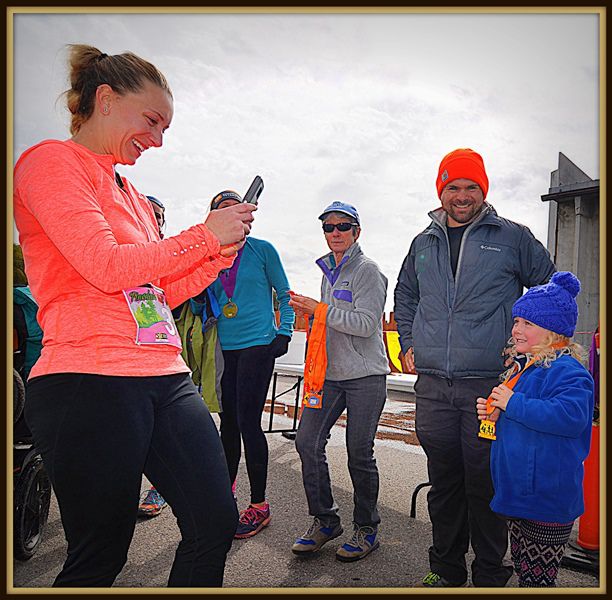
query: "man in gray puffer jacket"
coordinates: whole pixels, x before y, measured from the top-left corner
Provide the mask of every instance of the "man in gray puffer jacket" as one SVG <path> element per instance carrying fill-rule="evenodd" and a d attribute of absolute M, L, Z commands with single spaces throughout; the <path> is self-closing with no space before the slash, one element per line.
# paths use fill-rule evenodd
<path fill-rule="evenodd" d="M 466 554 L 470 541 L 475 554 L 472 570 L 472 583 L 479 587 L 503 587 L 513 571 L 502 562 L 508 546 L 506 522 L 491 511 L 489 504 L 493 495 L 489 463 L 490 441 L 478 437 L 479 425 L 475 405 L 476 397 L 488 397 L 504 367 L 503 350 L 512 328 L 511 310 L 513 303 L 523 294 L 523 288 L 546 283 L 555 269 L 548 252 L 526 227 L 498 216 L 492 206 L 485 201 L 489 185 L 482 157 L 471 149 L 458 149 L 445 156 L 440 164 L 436 186 L 443 207 L 428 213 L 433 222 L 414 239 L 400 271 L 394 295 L 394 310 L 405 367 L 417 370 L 416 395 L 416 434 L 428 458 L 429 480 L 432 486 L 428 494 L 428 506 L 433 532 L 433 543 L 429 550 L 430 571 L 423 580 L 424 587 L 458 587 L 467 582 Z"/>

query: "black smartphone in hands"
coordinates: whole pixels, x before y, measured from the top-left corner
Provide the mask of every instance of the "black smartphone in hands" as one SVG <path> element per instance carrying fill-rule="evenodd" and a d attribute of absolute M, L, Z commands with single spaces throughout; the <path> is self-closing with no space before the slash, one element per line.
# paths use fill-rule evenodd
<path fill-rule="evenodd" d="M 259 176 L 255 176 L 255 177 L 244 197 L 243 202 L 251 203 L 256 205 L 258 203 L 258 199 L 262 191 L 264 186 L 262 178 Z"/>

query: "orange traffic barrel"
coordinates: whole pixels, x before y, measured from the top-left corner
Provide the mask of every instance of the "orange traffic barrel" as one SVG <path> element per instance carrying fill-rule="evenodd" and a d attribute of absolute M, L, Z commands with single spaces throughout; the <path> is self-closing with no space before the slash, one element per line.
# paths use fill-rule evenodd
<path fill-rule="evenodd" d="M 590 452 L 584 464 L 584 477 L 583 488 L 584 494 L 585 510 L 579 521 L 579 526 L 577 544 L 583 548 L 589 550 L 599 550 L 599 489 L 600 441 L 599 426 L 593 424 L 592 429 L 591 447 Z"/>

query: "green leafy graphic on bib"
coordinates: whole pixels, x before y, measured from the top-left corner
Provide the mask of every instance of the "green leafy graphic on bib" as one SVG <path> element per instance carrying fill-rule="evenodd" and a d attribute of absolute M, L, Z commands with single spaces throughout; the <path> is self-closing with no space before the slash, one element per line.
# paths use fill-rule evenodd
<path fill-rule="evenodd" d="M 150 299 L 141 303 L 134 313 L 138 325 L 142 328 L 148 328 L 155 324 L 164 320 L 159 314 L 156 309 L 153 300 Z"/>

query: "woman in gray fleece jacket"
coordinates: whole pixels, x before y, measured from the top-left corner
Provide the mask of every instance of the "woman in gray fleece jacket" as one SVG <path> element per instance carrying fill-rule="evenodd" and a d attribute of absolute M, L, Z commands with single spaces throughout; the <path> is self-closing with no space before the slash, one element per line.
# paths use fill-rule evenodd
<path fill-rule="evenodd" d="M 323 222 L 324 235 L 331 252 L 316 261 L 323 272 L 320 302 L 328 305 L 325 324 L 327 361 L 321 406 L 316 408 L 305 405 L 296 438 L 296 448 L 301 457 L 303 480 L 310 513 L 314 518 L 312 525 L 293 545 L 292 552 L 303 557 L 317 551 L 327 542 L 343 533 L 337 506 L 333 499 L 325 449 L 330 430 L 346 408 L 347 413 L 346 436 L 349 469 L 354 489 L 353 533 L 349 540 L 336 551 L 336 559 L 347 562 L 359 560 L 379 547 L 378 530 L 380 519 L 377 507 L 379 479 L 373 452 L 375 434 L 386 397 L 386 378 L 389 368 L 383 340 L 382 321 L 387 289 L 387 280 L 376 263 L 364 255 L 357 241 L 360 234 L 360 218 L 354 206 L 334 201 L 319 217 Z M 290 304 L 298 314 L 312 316 L 320 303 L 314 299 L 294 294 Z"/>

